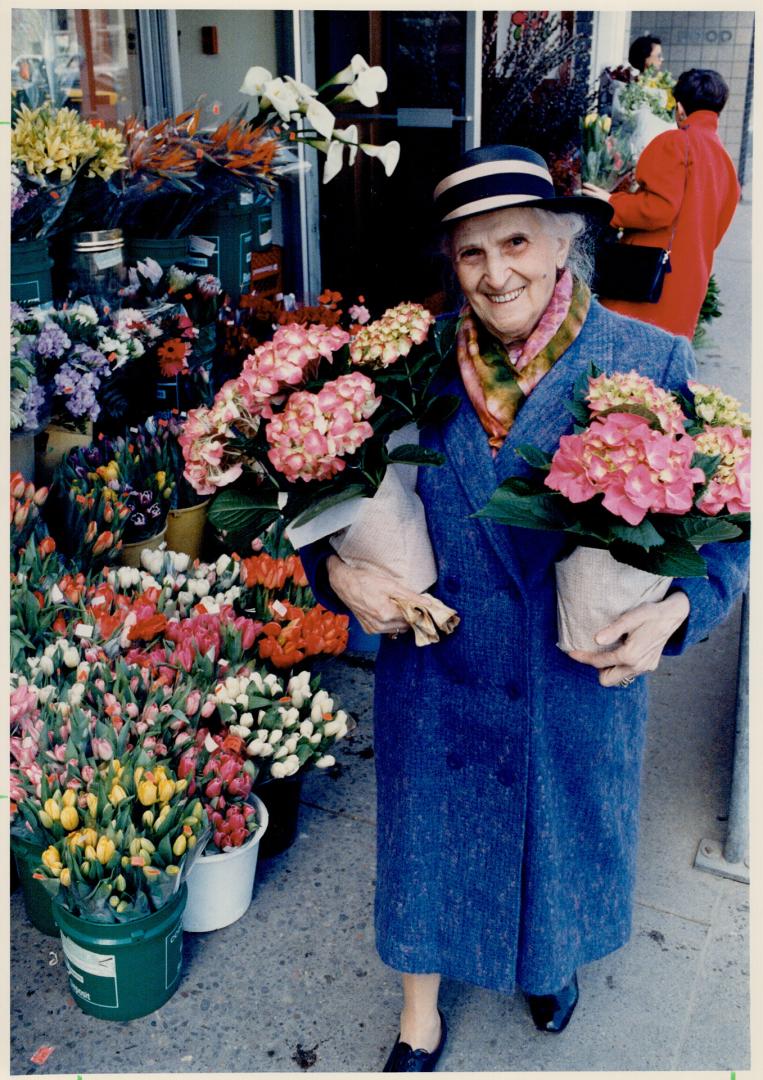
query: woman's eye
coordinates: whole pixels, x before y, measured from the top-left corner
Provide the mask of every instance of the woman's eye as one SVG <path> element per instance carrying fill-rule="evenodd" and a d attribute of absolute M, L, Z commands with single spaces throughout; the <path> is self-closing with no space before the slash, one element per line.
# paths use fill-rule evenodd
<path fill-rule="evenodd" d="M 515 236 L 510 238 L 509 243 L 509 247 L 518 247 L 523 245 L 527 243 L 527 238 L 523 236 Z"/>
<path fill-rule="evenodd" d="M 467 249 L 463 249 L 459 254 L 459 258 L 463 259 L 468 258 L 473 258 L 477 257 L 481 254 L 480 249 L 474 248 L 469 248 Z"/>

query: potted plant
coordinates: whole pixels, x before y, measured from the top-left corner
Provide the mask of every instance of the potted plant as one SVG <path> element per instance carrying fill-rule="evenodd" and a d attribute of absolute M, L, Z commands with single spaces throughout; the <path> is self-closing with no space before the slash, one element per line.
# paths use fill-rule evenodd
<path fill-rule="evenodd" d="M 706 576 L 706 563 L 699 550 L 704 543 L 745 540 L 749 535 L 751 441 L 750 422 L 737 401 L 716 388 L 690 382 L 686 394 L 666 391 L 638 372 L 604 374 L 593 366 L 578 382 L 570 409 L 577 425 L 573 434 L 562 436 L 553 454 L 527 445 L 516 449 L 527 465 L 524 474 L 505 479 L 479 514 L 507 524 L 567 534 L 572 551 L 556 564 L 559 644 L 563 651 L 597 651 L 593 634 L 641 602 L 664 598 L 674 577 Z"/>

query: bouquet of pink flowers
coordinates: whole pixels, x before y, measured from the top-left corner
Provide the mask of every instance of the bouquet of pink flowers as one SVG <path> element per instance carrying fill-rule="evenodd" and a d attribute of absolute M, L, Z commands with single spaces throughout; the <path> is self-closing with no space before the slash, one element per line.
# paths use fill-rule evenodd
<path fill-rule="evenodd" d="M 750 421 L 737 403 L 719 390 L 696 383 L 689 384 L 690 397 L 664 390 L 636 372 L 604 375 L 592 367 L 569 406 L 578 423 L 573 434 L 562 436 L 553 456 L 526 445 L 516 450 L 534 470 L 534 477 L 512 477 L 502 483 L 480 515 L 518 526 L 567 532 L 593 547 L 607 547 L 616 560 L 651 572 L 685 577 L 705 575 L 705 562 L 696 549 L 708 542 L 746 539 L 749 534 L 751 440 Z"/>
<path fill-rule="evenodd" d="M 687 395 L 666 391 L 636 372 L 603 374 L 592 366 L 576 386 L 574 400 L 568 405 L 577 422 L 572 434 L 562 436 L 553 455 L 524 444 L 516 452 L 531 466 L 530 474 L 506 479 L 478 515 L 516 526 L 567 533 L 579 545 L 569 558 L 556 564 L 561 647 L 591 648 L 590 643 L 573 645 L 564 627 L 578 619 L 572 608 L 590 602 L 596 607 L 587 626 L 592 632 L 645 599 L 662 599 L 673 577 L 704 577 L 708 567 L 699 550 L 705 543 L 746 540 L 749 535 L 751 440 L 749 419 L 736 401 L 716 388 L 690 382 Z M 634 600 L 617 594 L 633 580 Z M 574 577 L 574 603 L 569 599 L 565 576 Z M 596 580 L 581 584 L 588 563 Z M 620 610 L 604 611 L 602 593 L 612 592 L 606 603 Z M 610 564 L 612 585 L 606 583 Z"/>
<path fill-rule="evenodd" d="M 348 332 L 338 326 L 289 324 L 278 327 L 270 341 L 258 346 L 246 359 L 239 376 L 223 384 L 210 408 L 192 409 L 180 440 L 186 463 L 185 476 L 200 495 L 214 495 L 208 518 L 218 530 L 241 547 L 280 517 L 294 527 L 357 496 L 374 496 L 390 463 L 440 464 L 440 457 L 409 442 L 388 452 L 387 438 L 410 423 L 420 424 L 448 415 L 458 402 L 434 394 L 432 382 L 447 352 L 446 333 L 438 325 L 429 340 L 433 317 L 420 305 L 405 303 L 388 310 L 381 319 Z"/>

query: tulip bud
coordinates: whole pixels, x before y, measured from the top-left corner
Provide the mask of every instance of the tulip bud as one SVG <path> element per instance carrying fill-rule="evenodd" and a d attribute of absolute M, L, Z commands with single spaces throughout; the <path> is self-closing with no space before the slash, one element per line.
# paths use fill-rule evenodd
<path fill-rule="evenodd" d="M 165 803 L 171 799 L 175 793 L 175 784 L 172 780 L 164 779 L 159 783 L 158 794 L 160 802 Z"/>
<path fill-rule="evenodd" d="M 76 806 L 77 797 L 76 791 L 68 789 L 63 793 L 62 802 L 64 807 Z"/>
<path fill-rule="evenodd" d="M 127 798 L 127 794 L 119 784 L 115 784 L 112 788 L 109 794 L 109 802 L 115 807 L 123 800 Z"/>
<path fill-rule="evenodd" d="M 116 908 L 120 902 L 119 897 L 115 895 L 111 895 L 109 899 L 109 903 L 112 907 Z"/>
<path fill-rule="evenodd" d="M 60 818 L 61 811 L 57 802 L 53 799 L 49 797 L 44 804 L 43 809 L 47 817 L 53 821 L 58 821 Z M 50 827 L 47 824 L 46 827 Z"/>
<path fill-rule="evenodd" d="M 65 806 L 61 813 L 60 820 L 62 825 L 67 832 L 70 832 L 78 827 L 79 823 L 79 816 L 74 806 Z"/>
<path fill-rule="evenodd" d="M 171 865 L 167 866 L 165 872 L 169 875 L 174 876 L 180 873 L 180 867 L 174 864 L 169 864 Z"/>
<path fill-rule="evenodd" d="M 62 885 L 67 887 L 71 885 L 71 871 L 67 868 L 62 868 L 59 879 Z"/>
<path fill-rule="evenodd" d="M 149 828 L 153 826 L 155 817 L 154 813 L 150 810 L 146 810 L 142 816 L 142 823 Z"/>
<path fill-rule="evenodd" d="M 97 859 L 96 848 L 91 844 L 87 844 L 85 848 L 85 855 L 88 860 L 94 861 Z"/>
<path fill-rule="evenodd" d="M 138 797 L 141 804 L 148 807 L 153 805 L 157 800 L 158 794 L 156 785 L 149 781 L 144 781 L 138 785 Z"/>
<path fill-rule="evenodd" d="M 175 840 L 172 846 L 173 853 L 177 858 L 185 853 L 187 845 L 187 838 L 181 833 Z"/>
<path fill-rule="evenodd" d="M 127 900 L 123 900 L 118 904 L 116 909 L 117 913 L 122 913 L 128 909 L 130 905 Z"/>
<path fill-rule="evenodd" d="M 86 797 L 87 807 L 91 815 L 95 816 L 97 812 L 98 798 L 94 792 L 89 792 Z"/>
<path fill-rule="evenodd" d="M 60 866 L 60 857 L 57 849 L 52 844 L 42 853 L 41 860 L 45 866 L 51 869 L 56 866 Z"/>

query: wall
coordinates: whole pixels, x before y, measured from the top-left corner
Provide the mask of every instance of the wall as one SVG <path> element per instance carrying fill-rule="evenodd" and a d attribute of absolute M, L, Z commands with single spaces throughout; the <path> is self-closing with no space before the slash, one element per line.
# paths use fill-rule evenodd
<path fill-rule="evenodd" d="M 179 54 L 182 88 L 182 99 L 185 107 L 190 106 L 200 94 L 207 95 L 201 122 L 208 126 L 226 118 L 248 98 L 238 93 L 248 68 L 255 65 L 264 67 L 276 76 L 275 12 L 271 10 L 228 10 L 211 8 L 207 9 L 176 9 L 176 17 L 179 34 Z M 204 55 L 201 46 L 201 26 L 216 25 L 219 51 L 217 55 Z M 220 111 L 215 115 L 210 107 L 217 102 Z"/>
<path fill-rule="evenodd" d="M 717 70 L 728 83 L 730 90 L 729 100 L 720 118 L 719 134 L 739 169 L 743 121 L 754 26 L 754 13 L 750 11 L 717 11 L 633 11 L 631 18 L 631 39 L 648 32 L 661 38 L 666 68 L 676 77 L 683 71 L 693 67 L 702 67 Z"/>

